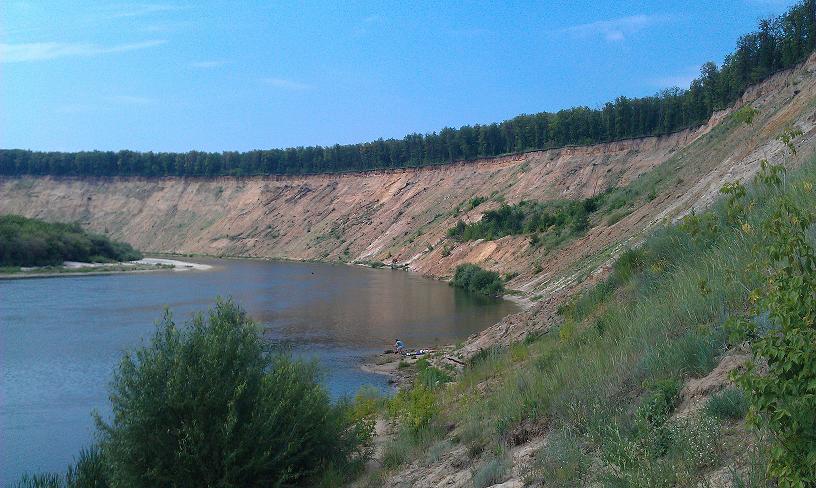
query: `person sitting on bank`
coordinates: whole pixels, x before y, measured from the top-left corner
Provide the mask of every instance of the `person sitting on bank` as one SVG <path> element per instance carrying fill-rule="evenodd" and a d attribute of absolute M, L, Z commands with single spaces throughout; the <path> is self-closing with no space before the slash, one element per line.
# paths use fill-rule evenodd
<path fill-rule="evenodd" d="M 401 354 L 405 354 L 405 348 L 404 344 L 401 340 L 397 339 L 395 341 L 394 348 L 397 353 Z"/>

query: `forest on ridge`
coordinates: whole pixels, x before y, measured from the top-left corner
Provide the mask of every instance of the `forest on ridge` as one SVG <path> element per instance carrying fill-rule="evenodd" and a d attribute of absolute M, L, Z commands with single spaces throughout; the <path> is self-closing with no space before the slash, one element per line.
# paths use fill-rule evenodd
<path fill-rule="evenodd" d="M 534 150 L 541 150 L 572 145 L 587 145 L 637 137 L 662 135 L 704 124 L 715 111 L 727 107 L 738 99 L 748 87 L 779 71 L 803 62 L 816 46 L 816 0 L 803 0 L 778 17 L 761 20 L 757 30 L 739 38 L 734 52 L 726 56 L 721 66 L 707 62 L 688 89 L 671 88 L 652 96 L 637 98 L 620 97 L 597 108 L 581 106 L 550 113 L 523 114 L 500 123 L 467 125 L 457 129 L 449 127 L 429 134 L 410 134 L 401 139 L 388 139 L 356 144 L 247 151 L 164 153 L 124 151 L 42 152 L 18 149 L 0 149 L 0 175 L 111 176 L 206 176 L 291 175 L 346 172 L 437 165 Z"/>

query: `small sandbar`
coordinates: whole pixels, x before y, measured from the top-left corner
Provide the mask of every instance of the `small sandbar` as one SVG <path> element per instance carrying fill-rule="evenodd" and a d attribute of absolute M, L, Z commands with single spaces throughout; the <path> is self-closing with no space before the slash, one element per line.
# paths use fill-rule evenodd
<path fill-rule="evenodd" d="M 126 262 L 98 263 L 71 261 L 64 261 L 61 266 L 22 267 L 15 271 L 5 272 L 0 272 L 0 279 L 44 278 L 57 277 L 84 276 L 105 275 L 121 273 L 133 273 L 159 271 L 188 271 L 195 270 L 204 271 L 213 269 L 212 265 L 160 258 L 146 258 L 139 260 Z"/>
<path fill-rule="evenodd" d="M 179 260 L 160 258 L 145 258 L 135 261 L 132 263 L 147 265 L 158 265 L 173 266 L 173 271 L 198 270 L 211 270 L 214 266 L 206 264 L 189 262 Z"/>

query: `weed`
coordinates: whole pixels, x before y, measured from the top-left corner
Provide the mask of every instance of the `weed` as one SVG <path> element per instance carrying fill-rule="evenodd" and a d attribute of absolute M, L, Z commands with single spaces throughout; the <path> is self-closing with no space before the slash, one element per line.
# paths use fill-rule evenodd
<path fill-rule="evenodd" d="M 549 439 L 545 447 L 538 451 L 532 466 L 530 470 L 525 477 L 525 484 L 532 484 L 536 482 L 542 483 L 543 486 L 565 488 L 581 485 L 584 478 L 589 470 L 591 462 L 591 458 L 582 451 L 579 438 L 567 430 L 557 430 Z"/>
<path fill-rule="evenodd" d="M 681 385 L 679 381 L 675 379 L 668 379 L 655 382 L 649 388 L 649 392 L 638 408 L 636 414 L 636 418 L 644 424 L 644 428 L 659 426 L 663 424 L 669 417 L 679 402 L 679 394 Z"/>
<path fill-rule="evenodd" d="M 515 272 L 509 272 L 504 274 L 503 279 L 506 283 L 507 282 L 513 279 L 519 275 L 519 273 L 514 271 Z"/>
<path fill-rule="evenodd" d="M 737 388 L 729 388 L 713 395 L 706 404 L 706 412 L 713 417 L 723 420 L 734 420 L 743 418 L 746 414 L 748 409 L 748 405 L 743 391 Z"/>
<path fill-rule="evenodd" d="M 508 473 L 512 466 L 510 460 L 506 457 L 503 456 L 490 459 L 477 468 L 473 473 L 472 478 L 474 488 L 483 488 L 501 483 L 507 479 Z"/>

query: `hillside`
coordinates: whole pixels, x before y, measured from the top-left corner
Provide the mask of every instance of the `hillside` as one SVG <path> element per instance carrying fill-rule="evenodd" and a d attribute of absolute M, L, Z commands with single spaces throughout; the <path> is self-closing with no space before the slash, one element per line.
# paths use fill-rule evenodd
<path fill-rule="evenodd" d="M 433 277 L 449 277 L 456 265 L 470 261 L 503 273 L 518 273 L 507 286 L 530 297 L 547 296 L 567 282 L 600 270 L 624 241 L 630 242 L 656 222 L 707 206 L 724 181 L 751 176 L 760 157 L 778 158 L 783 145 L 772 138 L 784 127 L 795 124 L 805 135 L 796 141 L 806 155 L 813 146 L 814 108 L 816 58 L 811 57 L 805 64 L 777 74 L 748 90 L 735 106 L 715 114 L 706 126 L 659 137 L 641 138 L 591 146 L 546 150 L 441 167 L 302 177 L 138 178 L 3 177 L 0 181 L 0 213 L 12 213 L 54 221 L 76 221 L 149 252 L 189 253 L 307 260 L 385 262 Z M 454 242 L 445 235 L 457 221 L 476 222 L 485 210 L 524 200 L 576 199 L 592 196 L 612 187 L 620 189 L 621 208 L 593 215 L 587 234 L 556 249 L 531 247 L 526 236 L 509 236 L 493 241 Z M 728 115 L 748 102 L 760 112 L 751 127 L 733 121 Z M 488 197 L 474 209 L 467 204 L 473 197 Z"/>
<path fill-rule="evenodd" d="M 663 164 L 633 180 L 630 190 L 668 180 L 663 189 L 614 225 L 595 225 L 586 236 L 552 254 L 549 279 L 521 276 L 512 281 L 530 290 L 546 285 L 543 301 L 454 347 L 403 369 L 402 375 L 416 375 L 414 382 L 385 407 L 375 465 L 356 486 L 448 486 L 505 487 L 535 486 L 728 487 L 811 486 L 814 479 L 813 404 L 813 322 L 806 313 L 813 295 L 812 228 L 814 160 L 814 91 L 804 81 L 812 78 L 812 59 L 802 67 L 752 89 L 741 102 L 760 110 L 752 121 L 740 118 L 739 105 L 710 123 L 709 130 L 675 152 Z M 790 141 L 778 136 L 793 127 L 802 131 Z M 455 382 L 446 383 L 444 371 L 459 371 Z"/>

